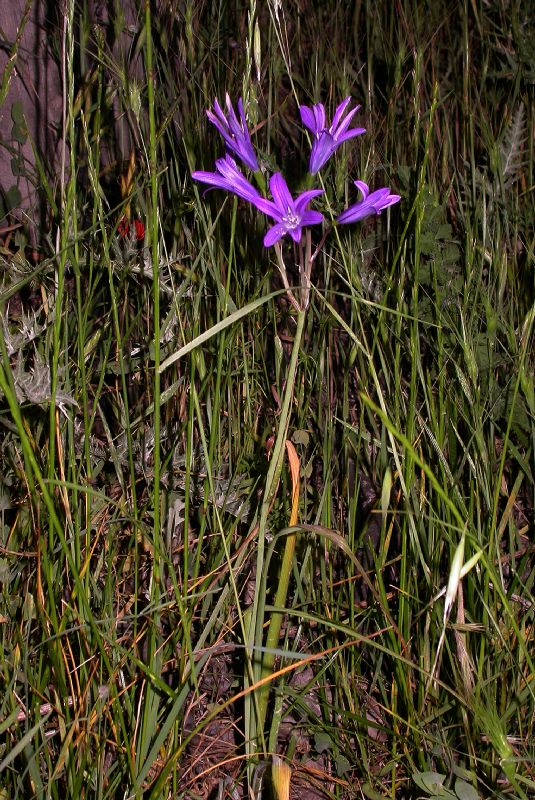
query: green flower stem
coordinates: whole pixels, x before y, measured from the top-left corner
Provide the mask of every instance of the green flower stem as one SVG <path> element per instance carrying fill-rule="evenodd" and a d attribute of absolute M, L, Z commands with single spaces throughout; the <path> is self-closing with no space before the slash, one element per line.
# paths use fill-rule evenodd
<path fill-rule="evenodd" d="M 259 594 L 263 581 L 265 539 L 269 512 L 277 487 L 282 467 L 291 412 L 299 354 L 306 316 L 306 309 L 300 309 L 297 314 L 296 323 L 296 330 L 293 343 L 276 440 L 266 480 L 266 487 L 260 515 L 258 538 L 256 584 L 252 626 L 255 632 L 255 643 L 261 646 L 264 615 L 259 613 Z M 275 600 L 277 606 L 282 607 L 286 602 L 291 564 L 295 545 L 295 535 L 288 537 L 284 553 L 279 584 Z M 269 682 L 260 687 L 256 697 L 256 731 L 259 736 L 263 736 L 269 693 Z M 276 647 L 282 622 L 282 614 L 273 614 L 268 631 L 267 647 Z M 265 653 L 261 663 L 259 679 L 272 671 L 274 660 L 273 654 Z"/>
<path fill-rule="evenodd" d="M 152 286 L 154 351 L 153 355 L 154 363 L 153 388 L 154 408 L 153 426 L 154 438 L 153 463 L 153 545 L 154 549 L 150 596 L 152 610 L 148 632 L 146 664 L 155 675 L 159 675 L 161 668 L 160 613 L 162 541 L 161 536 L 161 454 L 160 450 L 161 390 L 160 366 L 161 360 L 160 343 L 160 304 L 158 199 L 157 156 L 157 137 L 155 113 L 155 70 L 153 58 L 153 41 L 151 3 L 145 0 L 145 47 L 147 86 L 147 106 L 149 126 L 148 153 L 150 184 L 150 201 L 148 215 L 148 230 L 150 238 L 151 261 L 153 274 Z M 158 687 L 150 680 L 146 683 L 141 723 L 136 744 L 136 762 L 139 769 L 145 762 L 159 721 L 161 698 Z"/>
<path fill-rule="evenodd" d="M 286 605 L 293 558 L 295 550 L 296 539 L 297 533 L 292 533 L 287 536 L 282 560 L 278 586 L 275 597 L 274 604 L 275 608 L 282 608 Z M 283 617 L 283 612 L 272 612 L 266 640 L 266 650 L 271 651 L 278 646 Z M 263 678 L 272 672 L 274 663 L 275 656 L 274 652 L 270 652 L 266 652 L 263 659 L 261 677 Z M 266 696 L 267 703 L 267 692 L 263 692 Z M 266 684 L 266 688 L 270 684 Z"/>
<path fill-rule="evenodd" d="M 261 170 L 257 170 L 254 174 L 254 179 L 262 195 L 265 197 L 267 193 L 267 184 L 265 176 Z"/>

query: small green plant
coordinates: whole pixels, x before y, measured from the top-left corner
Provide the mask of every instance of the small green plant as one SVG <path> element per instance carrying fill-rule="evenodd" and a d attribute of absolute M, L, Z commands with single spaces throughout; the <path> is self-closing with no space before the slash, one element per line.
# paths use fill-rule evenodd
<path fill-rule="evenodd" d="M 446 788 L 447 776 L 434 772 L 419 772 L 412 775 L 415 785 L 425 793 L 424 797 L 434 800 L 480 800 L 480 796 L 473 786 L 460 778 L 456 778 L 453 789 Z"/>

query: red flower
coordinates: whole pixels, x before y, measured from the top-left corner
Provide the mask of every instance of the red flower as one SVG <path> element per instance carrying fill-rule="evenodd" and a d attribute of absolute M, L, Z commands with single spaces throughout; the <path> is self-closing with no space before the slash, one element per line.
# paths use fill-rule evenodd
<path fill-rule="evenodd" d="M 137 217 L 134 221 L 135 233 L 135 237 L 138 242 L 143 240 L 145 235 L 145 228 L 143 222 L 139 219 Z"/>
<path fill-rule="evenodd" d="M 130 224 L 126 216 L 123 215 L 118 225 L 117 231 L 120 238 L 124 239 L 130 235 Z M 134 226 L 135 240 L 138 242 L 143 241 L 145 234 L 145 227 L 143 223 L 140 219 L 136 218 L 134 220 Z"/>

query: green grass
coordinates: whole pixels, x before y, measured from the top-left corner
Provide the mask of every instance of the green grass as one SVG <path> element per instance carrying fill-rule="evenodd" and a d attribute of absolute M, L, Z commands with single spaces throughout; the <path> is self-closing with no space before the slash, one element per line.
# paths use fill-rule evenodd
<path fill-rule="evenodd" d="M 129 78 L 108 31 L 89 24 L 84 8 L 70 0 L 63 40 L 67 80 L 67 168 L 61 196 L 43 164 L 41 189 L 56 199 L 36 260 L 21 228 L 3 241 L 0 294 L 0 798 L 268 798 L 278 790 L 277 752 L 291 768 L 292 798 L 529 798 L 535 795 L 534 498 L 534 185 L 533 22 L 524 3 L 337 3 L 170 3 L 167 12 L 142 11 L 127 41 L 141 68 Z M 262 160 L 283 171 L 294 191 L 305 185 L 309 145 L 300 127 L 297 103 L 324 102 L 329 110 L 351 93 L 368 134 L 343 146 L 321 174 L 335 213 L 356 200 L 353 179 L 390 187 L 403 198 L 388 214 L 333 231 L 314 264 L 309 308 L 300 315 L 286 300 L 273 249 L 262 249 L 262 216 L 218 190 L 203 196 L 190 170 L 210 169 L 223 148 L 204 111 L 225 93 L 246 98 Z M 128 167 L 116 149 L 111 104 L 129 123 L 137 147 L 129 193 L 118 189 Z M 117 227 L 128 205 L 146 224 L 143 243 L 121 238 Z M 292 442 L 299 474 L 298 522 L 292 525 L 292 480 L 286 440 Z M 295 280 L 290 248 L 285 259 Z"/>

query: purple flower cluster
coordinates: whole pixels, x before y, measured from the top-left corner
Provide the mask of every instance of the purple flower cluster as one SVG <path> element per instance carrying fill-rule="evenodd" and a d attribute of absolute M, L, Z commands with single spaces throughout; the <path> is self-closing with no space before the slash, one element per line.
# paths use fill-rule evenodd
<path fill-rule="evenodd" d="M 321 213 L 308 208 L 311 201 L 324 192 L 320 189 L 314 189 L 303 192 L 294 199 L 281 172 L 274 174 L 270 179 L 269 183 L 272 200 L 266 199 L 245 177 L 228 151 L 225 158 L 216 159 L 216 172 L 194 171 L 191 177 L 213 188 L 221 188 L 249 202 L 276 222 L 264 236 L 264 246 L 269 247 L 280 241 L 285 235 L 290 235 L 297 244 L 301 241 L 303 227 L 321 223 L 324 219 Z M 349 128 L 351 120 L 360 107 L 356 106 L 346 114 L 351 98 L 347 97 L 337 108 L 330 127 L 327 122 L 324 105 L 316 104 L 311 107 L 300 106 L 300 113 L 303 124 L 311 132 L 313 139 L 309 163 L 309 172 L 316 175 L 342 143 L 365 132 L 365 128 Z M 226 100 L 226 115 L 216 99 L 214 103 L 214 111 L 208 110 L 206 114 L 224 139 L 227 148 L 255 173 L 259 167 L 248 130 L 241 97 L 237 104 L 239 119 L 234 110 L 227 93 Z M 362 199 L 342 212 L 335 221 L 340 224 L 356 222 L 381 211 L 400 200 L 400 196 L 391 193 L 389 188 L 381 188 L 371 193 L 367 184 L 361 181 L 354 181 L 362 195 Z"/>

